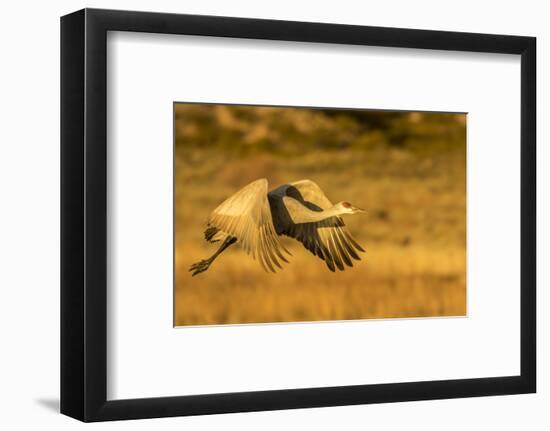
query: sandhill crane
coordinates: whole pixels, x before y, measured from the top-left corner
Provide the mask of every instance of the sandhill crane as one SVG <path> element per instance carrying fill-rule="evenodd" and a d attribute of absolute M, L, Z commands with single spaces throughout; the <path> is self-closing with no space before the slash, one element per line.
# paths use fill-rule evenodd
<path fill-rule="evenodd" d="M 282 268 L 279 260 L 286 262 L 285 254 L 291 255 L 280 242 L 278 236 L 285 235 L 293 238 L 302 243 L 306 249 L 323 260 L 331 271 L 344 270 L 346 266 L 353 266 L 352 259 L 360 260 L 358 252 L 364 252 L 363 248 L 355 241 L 347 230 L 341 216 L 365 211 L 344 201 L 333 205 L 316 183 L 308 179 L 282 185 L 268 193 L 268 180 L 258 179 L 243 188 L 220 204 L 211 214 L 208 220 L 208 226 L 204 233 L 207 242 L 222 242 L 221 246 L 210 258 L 202 260 L 192 265 L 189 270 L 194 276 L 207 270 L 214 260 L 227 248 L 237 242 L 255 259 L 257 258 L 264 270 L 275 272 L 275 267 Z"/>

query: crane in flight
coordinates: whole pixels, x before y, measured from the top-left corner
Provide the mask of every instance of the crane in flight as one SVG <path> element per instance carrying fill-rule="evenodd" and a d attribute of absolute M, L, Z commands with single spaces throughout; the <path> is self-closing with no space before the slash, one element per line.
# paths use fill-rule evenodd
<path fill-rule="evenodd" d="M 359 252 L 365 251 L 352 237 L 345 225 L 341 216 L 359 213 L 365 211 L 347 202 L 343 201 L 333 205 L 316 183 L 307 179 L 282 185 L 268 193 L 268 181 L 260 178 L 244 187 L 221 203 L 210 215 L 204 235 L 206 241 L 213 243 L 221 241 L 220 247 L 210 258 L 202 260 L 192 265 L 189 270 L 194 276 L 207 270 L 215 259 L 232 244 L 239 243 L 248 254 L 259 261 L 264 270 L 274 272 L 276 267 L 282 268 L 280 261 L 288 262 L 285 256 L 291 254 L 279 241 L 279 236 L 286 235 L 302 243 L 305 248 L 325 262 L 330 271 L 345 270 L 345 265 L 353 267 L 352 259 L 360 260 Z"/>

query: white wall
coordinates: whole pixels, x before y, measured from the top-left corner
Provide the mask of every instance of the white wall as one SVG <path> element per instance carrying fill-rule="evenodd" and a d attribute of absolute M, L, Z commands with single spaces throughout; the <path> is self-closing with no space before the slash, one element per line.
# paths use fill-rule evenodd
<path fill-rule="evenodd" d="M 59 315 L 59 16 L 83 7 L 95 7 L 283 19 L 538 36 L 538 95 L 539 143 L 548 141 L 550 128 L 542 120 L 547 117 L 550 89 L 543 76 L 549 74 L 550 50 L 550 30 L 545 2 L 530 0 L 518 2 L 462 0 L 458 3 L 435 1 L 356 2 L 344 0 L 321 3 L 295 0 L 266 2 L 247 0 L 206 0 L 185 3 L 165 0 L 149 1 L 58 1 L 47 2 L 9 2 L 3 6 L 1 31 L 0 104 L 2 111 L 0 127 L 0 193 L 2 205 L 0 216 L 0 320 L 2 331 L 0 362 L 0 423 L 4 429 L 37 428 L 68 429 L 83 425 L 56 413 L 58 403 Z M 550 318 L 544 312 L 550 300 L 544 289 L 550 282 L 549 271 L 543 268 L 543 262 L 549 259 L 550 230 L 539 222 L 539 363 L 538 395 L 528 395 L 362 406 L 125 422 L 95 425 L 101 429 L 114 426 L 131 429 L 270 429 L 404 429 L 411 430 L 520 429 L 541 430 L 550 427 L 550 374 L 545 366 L 549 361 Z M 549 216 L 549 197 L 542 198 L 550 179 L 548 172 L 542 172 L 542 166 L 550 162 L 549 152 L 539 144 L 539 221 Z"/>

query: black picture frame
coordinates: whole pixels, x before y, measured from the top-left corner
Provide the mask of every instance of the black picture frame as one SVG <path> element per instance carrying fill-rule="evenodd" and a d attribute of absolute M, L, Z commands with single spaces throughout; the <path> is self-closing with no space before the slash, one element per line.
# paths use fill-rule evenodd
<path fill-rule="evenodd" d="M 85 421 L 98 421 L 330 406 L 529 393 L 536 391 L 536 73 L 536 38 L 527 37 L 358 26 L 239 18 L 86 9 L 61 17 L 61 413 Z M 107 31 L 122 31 L 324 43 L 509 54 L 521 56 L 521 363 L 521 375 L 484 378 L 297 389 L 117 400 L 107 401 L 107 178 L 106 174 L 107 110 Z"/>

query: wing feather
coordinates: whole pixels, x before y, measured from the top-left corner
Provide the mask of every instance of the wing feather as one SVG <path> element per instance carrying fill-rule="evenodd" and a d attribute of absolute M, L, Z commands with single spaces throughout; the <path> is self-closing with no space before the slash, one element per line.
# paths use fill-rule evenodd
<path fill-rule="evenodd" d="M 338 228 L 336 228 L 331 230 L 332 237 L 337 247 L 339 253 L 344 263 L 352 268 L 353 264 L 349 256 L 347 253 L 344 246 L 341 242 L 337 234 Z"/>
<path fill-rule="evenodd" d="M 343 244 L 346 249 L 346 250 L 351 257 L 356 260 L 360 260 L 360 258 L 351 245 L 345 239 L 344 232 L 343 234 L 342 229 L 338 228 L 340 229 L 336 229 L 337 234 L 341 244 Z"/>
<path fill-rule="evenodd" d="M 221 203 L 211 214 L 208 220 L 208 225 L 215 227 L 221 231 L 236 238 L 246 252 L 259 261 L 265 270 L 275 272 L 274 267 L 282 268 L 278 259 L 288 262 L 282 252 L 290 254 L 280 242 L 274 228 L 270 207 L 267 195 L 268 183 L 266 179 L 260 179 L 251 183 Z"/>
<path fill-rule="evenodd" d="M 327 266 L 331 271 L 344 270 L 346 266 L 353 267 L 353 260 L 361 260 L 359 253 L 365 251 L 353 238 L 347 229 L 342 218 L 337 216 L 333 216 L 317 222 L 292 223 L 282 232 L 299 241 L 313 254 L 324 260 Z M 277 193 L 284 194 L 283 201 L 289 210 L 292 211 L 292 206 L 302 205 L 309 209 L 323 210 L 330 209 L 333 205 L 318 185 L 309 179 L 291 183 L 283 189 L 278 189 Z"/>

